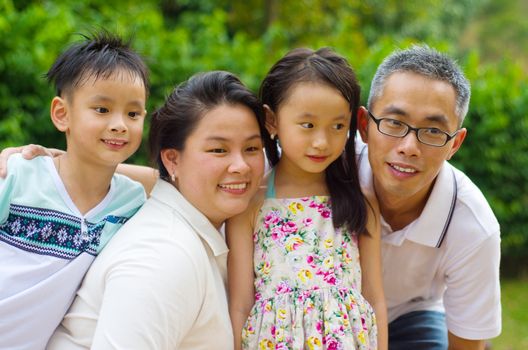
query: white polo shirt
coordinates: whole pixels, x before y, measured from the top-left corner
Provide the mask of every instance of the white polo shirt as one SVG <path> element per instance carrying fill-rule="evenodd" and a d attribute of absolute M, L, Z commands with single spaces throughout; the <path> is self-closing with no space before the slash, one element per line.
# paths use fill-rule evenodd
<path fill-rule="evenodd" d="M 388 310 L 388 322 L 412 311 L 429 310 L 445 311 L 447 327 L 451 333 L 466 339 L 487 339 L 499 335 L 501 331 L 501 314 L 499 272 L 500 252 L 500 226 L 482 193 L 462 172 L 445 162 L 435 182 L 433 189 L 420 217 L 401 230 L 393 231 L 382 217 L 382 254 L 384 287 Z M 362 186 L 372 189 L 372 174 L 368 159 L 368 146 L 358 141 L 356 149 Z"/>
<path fill-rule="evenodd" d="M 218 230 L 171 185 L 159 179 L 148 200 L 135 216 L 124 225 L 94 262 L 87 274 L 73 304 L 48 344 L 48 349 L 132 349 L 233 350 L 233 340 L 231 324 L 229 318 L 225 285 L 226 277 L 227 245 Z"/>

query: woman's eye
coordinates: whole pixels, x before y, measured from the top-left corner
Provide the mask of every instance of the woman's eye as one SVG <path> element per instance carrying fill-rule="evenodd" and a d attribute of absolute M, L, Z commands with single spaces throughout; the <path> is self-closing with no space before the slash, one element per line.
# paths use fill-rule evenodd
<path fill-rule="evenodd" d="M 247 150 L 249 152 L 255 152 L 260 151 L 261 148 L 252 146 L 253 147 L 248 147 Z"/>
<path fill-rule="evenodd" d="M 107 108 L 103 107 L 96 107 L 95 110 L 97 113 L 105 114 L 103 113 L 107 113 L 110 111 Z"/>
<path fill-rule="evenodd" d="M 299 124 L 304 128 L 312 128 L 314 127 L 313 123 L 306 122 L 304 123 Z"/>

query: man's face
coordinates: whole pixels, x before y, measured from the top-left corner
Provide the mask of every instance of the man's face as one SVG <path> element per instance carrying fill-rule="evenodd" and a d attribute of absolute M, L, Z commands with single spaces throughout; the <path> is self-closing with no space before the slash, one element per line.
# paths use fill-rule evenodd
<path fill-rule="evenodd" d="M 416 133 L 411 132 L 402 138 L 388 136 L 379 132 L 375 123 L 370 119 L 366 110 L 362 107 L 359 112 L 359 128 L 363 139 L 369 146 L 369 161 L 372 169 L 376 194 L 381 203 L 390 203 L 412 207 L 426 202 L 433 183 L 445 160 L 450 159 L 460 146 L 467 131 L 461 128 L 456 137 L 440 148 L 419 143 Z M 398 120 L 416 128 L 435 128 L 451 134 L 458 129 L 458 119 L 455 113 L 456 101 L 455 90 L 449 83 L 432 79 L 415 73 L 405 72 L 392 73 L 386 82 L 382 94 L 374 102 L 370 112 L 377 118 L 389 118 Z"/>

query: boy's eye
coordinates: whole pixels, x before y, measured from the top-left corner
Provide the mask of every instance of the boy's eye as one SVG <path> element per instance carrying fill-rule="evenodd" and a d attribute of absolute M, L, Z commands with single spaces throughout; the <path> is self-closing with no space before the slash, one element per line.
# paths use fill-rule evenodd
<path fill-rule="evenodd" d="M 224 149 L 220 148 L 214 148 L 207 151 L 210 153 L 217 153 L 219 154 L 228 152 Z"/>
<path fill-rule="evenodd" d="M 299 124 L 302 126 L 300 127 L 307 128 L 312 128 L 314 127 L 313 123 L 307 122 Z"/>
<path fill-rule="evenodd" d="M 110 111 L 107 108 L 103 107 L 96 107 L 95 110 L 97 113 L 105 114 L 103 113 L 107 113 Z"/>
<path fill-rule="evenodd" d="M 128 116 L 131 118 L 135 119 L 140 117 L 141 115 L 141 113 L 137 112 L 130 112 L 129 111 Z"/>

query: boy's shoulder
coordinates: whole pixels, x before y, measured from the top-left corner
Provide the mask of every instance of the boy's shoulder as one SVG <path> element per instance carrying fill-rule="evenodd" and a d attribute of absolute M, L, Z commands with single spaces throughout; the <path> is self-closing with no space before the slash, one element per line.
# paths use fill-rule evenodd
<path fill-rule="evenodd" d="M 114 173 L 111 186 L 112 186 L 114 193 L 116 199 L 126 200 L 135 199 L 143 202 L 146 200 L 146 196 L 144 188 L 142 184 L 132 179 L 125 175 Z"/>

